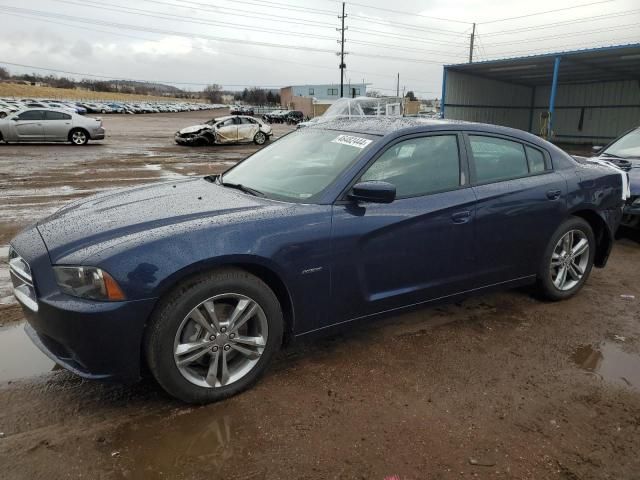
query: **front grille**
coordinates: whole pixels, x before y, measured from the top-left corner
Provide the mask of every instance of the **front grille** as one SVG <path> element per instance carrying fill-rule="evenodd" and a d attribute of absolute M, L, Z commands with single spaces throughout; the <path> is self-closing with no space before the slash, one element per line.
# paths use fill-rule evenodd
<path fill-rule="evenodd" d="M 13 286 L 13 292 L 16 299 L 26 307 L 35 312 L 38 312 L 38 304 L 32 277 L 31 269 L 28 263 L 10 246 L 8 261 L 10 274 Z"/>

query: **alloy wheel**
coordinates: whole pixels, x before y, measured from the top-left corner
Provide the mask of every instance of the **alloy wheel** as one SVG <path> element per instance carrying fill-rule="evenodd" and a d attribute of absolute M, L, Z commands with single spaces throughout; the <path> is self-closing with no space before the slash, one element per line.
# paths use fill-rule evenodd
<path fill-rule="evenodd" d="M 255 137 L 255 141 L 258 145 L 262 145 L 266 141 L 266 137 L 264 133 L 260 132 L 258 132 Z"/>
<path fill-rule="evenodd" d="M 80 131 L 74 131 L 72 135 L 72 142 L 78 145 L 82 145 L 87 142 L 86 141 L 86 135 L 84 132 Z"/>
<path fill-rule="evenodd" d="M 584 276 L 589 262 L 589 241 L 585 233 L 580 230 L 573 229 L 569 231 L 562 236 L 554 248 L 551 259 L 550 268 L 551 279 L 554 285 L 558 290 L 565 291 L 570 290 L 576 286 Z"/>
<path fill-rule="evenodd" d="M 232 384 L 247 375 L 257 364 L 267 344 L 268 332 L 268 323 L 264 311 L 256 301 L 244 295 L 233 293 L 228 293 L 209 298 L 193 308 L 181 323 L 176 333 L 174 343 L 174 361 L 182 376 L 192 384 L 206 388 L 218 388 Z"/>

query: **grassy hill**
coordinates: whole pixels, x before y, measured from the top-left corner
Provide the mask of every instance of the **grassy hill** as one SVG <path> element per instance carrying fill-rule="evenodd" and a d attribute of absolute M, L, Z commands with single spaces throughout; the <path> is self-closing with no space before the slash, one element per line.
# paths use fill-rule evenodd
<path fill-rule="evenodd" d="M 178 101 L 194 103 L 199 102 L 204 102 L 204 99 L 183 99 L 171 97 L 147 95 L 127 94 L 122 93 L 96 92 L 87 90 L 44 87 L 20 84 L 6 83 L 0 83 L 0 97 L 36 98 L 57 99 L 68 99 L 81 101 L 100 100 L 123 101 L 129 101 L 133 102 L 138 101 L 146 102 L 151 101 Z"/>

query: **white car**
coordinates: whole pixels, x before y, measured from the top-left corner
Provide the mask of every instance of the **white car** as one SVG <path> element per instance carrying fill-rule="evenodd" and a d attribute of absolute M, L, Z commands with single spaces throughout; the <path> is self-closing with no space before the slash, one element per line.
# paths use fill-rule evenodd
<path fill-rule="evenodd" d="M 237 115 L 233 115 L 210 120 L 204 124 L 184 128 L 174 134 L 176 143 L 183 145 L 199 145 L 226 144 L 252 142 L 258 145 L 263 145 L 273 134 L 271 126 L 251 116 Z"/>
<path fill-rule="evenodd" d="M 24 109 L 0 119 L 0 140 L 6 143 L 15 142 L 69 142 L 75 145 L 85 145 L 90 140 L 101 140 L 105 138 L 105 130 L 102 125 L 102 120 L 83 116 L 60 109 L 50 109 L 33 108 Z"/>

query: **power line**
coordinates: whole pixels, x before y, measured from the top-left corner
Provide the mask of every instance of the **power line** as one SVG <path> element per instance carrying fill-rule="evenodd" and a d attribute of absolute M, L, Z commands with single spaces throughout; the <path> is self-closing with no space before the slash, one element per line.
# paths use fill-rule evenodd
<path fill-rule="evenodd" d="M 439 45 L 454 46 L 459 46 L 468 45 L 465 43 L 457 43 L 449 41 L 439 40 L 432 40 L 419 37 L 400 34 L 385 33 L 373 30 L 357 28 L 351 28 L 350 31 L 357 33 L 372 34 L 381 37 L 386 37 L 401 40 L 411 41 L 419 43 L 430 43 Z"/>
<path fill-rule="evenodd" d="M 533 37 L 521 40 L 494 43 L 487 45 L 490 47 L 504 45 L 510 45 L 524 43 L 529 43 L 538 40 L 547 40 L 570 37 L 583 35 L 587 34 L 591 35 L 595 33 L 609 32 L 631 28 L 636 28 L 640 23 L 635 23 L 633 24 L 627 24 L 619 26 L 585 31 L 561 34 L 549 36 L 537 37 Z"/>
<path fill-rule="evenodd" d="M 142 0 L 144 2 L 181 8 L 195 8 L 192 6 L 210 11 L 220 15 L 234 15 L 239 12 L 245 18 L 252 18 L 269 21 L 279 21 L 286 20 L 287 24 L 296 24 L 308 26 L 321 26 L 333 28 L 335 25 L 331 23 L 320 22 L 311 20 L 268 13 L 262 13 L 259 15 L 252 15 L 243 10 L 225 7 L 215 7 L 211 5 L 189 0 L 179 0 L 182 4 L 158 0 Z M 236 12 L 234 13 L 226 13 L 228 12 Z"/>
<path fill-rule="evenodd" d="M 601 0 L 599 1 L 560 8 L 556 9 L 533 13 L 517 16 L 498 19 L 493 20 L 484 22 L 478 22 L 483 25 L 525 18 L 552 13 L 590 6 L 613 2 L 614 0 Z"/>
<path fill-rule="evenodd" d="M 487 33 L 483 35 L 484 37 L 518 33 L 542 29 L 555 28 L 561 26 L 586 22 L 598 21 L 621 16 L 625 16 L 640 12 L 639 8 L 634 10 L 630 10 L 594 16 L 579 18 L 581 19 L 576 19 L 539 25 L 499 31 Z"/>
<path fill-rule="evenodd" d="M 463 33 L 459 31 L 421 26 L 413 25 L 394 21 L 384 20 L 380 20 L 373 18 L 365 16 L 357 15 L 351 15 L 351 18 L 355 19 L 385 26 L 398 26 L 406 29 L 415 30 L 420 32 L 429 33 L 433 33 L 448 34 L 459 35 Z"/>
<path fill-rule="evenodd" d="M 74 5 L 101 10 L 129 13 L 136 15 L 152 18 L 157 18 L 172 21 L 179 19 L 184 22 L 205 25 L 214 25 L 229 26 L 241 30 L 264 32 L 327 40 L 333 40 L 333 37 L 319 35 L 307 33 L 294 32 L 276 29 L 255 27 L 239 24 L 212 20 L 200 19 L 175 14 L 155 13 L 151 11 L 111 4 L 103 2 L 93 2 L 90 0 L 83 0 L 83 2 L 78 2 L 71 0 L 53 0 L 57 2 Z"/>
<path fill-rule="evenodd" d="M 392 9 L 381 7 L 375 7 L 370 5 L 352 2 L 349 2 L 349 6 L 350 5 L 358 6 L 364 8 L 402 15 L 408 15 L 415 18 L 417 16 L 429 19 L 470 25 L 473 23 L 471 22 L 465 21 L 457 19 L 446 18 L 434 16 L 426 15 L 419 12 L 411 12 Z M 338 0 L 330 0 L 334 2 L 338 2 Z"/>
<path fill-rule="evenodd" d="M 53 18 L 88 24 L 104 26 L 128 30 L 141 31 L 152 33 L 165 34 L 188 38 L 200 38 L 222 42 L 235 43 L 241 43 L 245 45 L 254 45 L 268 47 L 307 51 L 325 53 L 333 53 L 333 50 L 302 46 L 303 45 L 287 45 L 275 43 L 260 42 L 242 39 L 201 34 L 195 34 L 151 27 L 132 25 L 100 20 L 77 17 L 73 16 L 20 8 L 4 6 L 0 5 L 0 11 L 16 13 L 22 13 L 29 16 L 37 16 L 47 18 Z"/>

